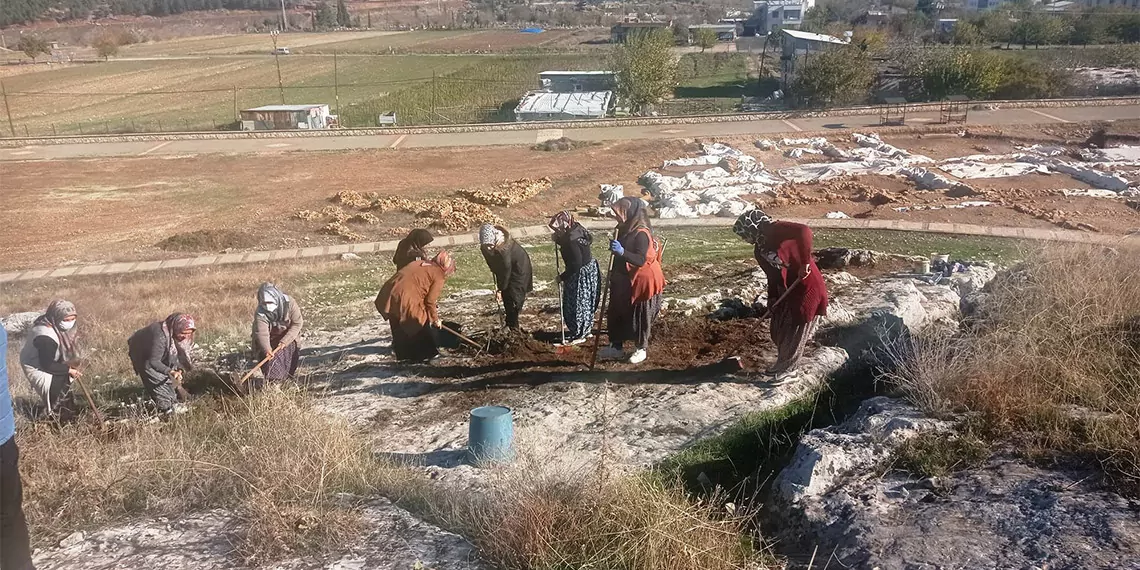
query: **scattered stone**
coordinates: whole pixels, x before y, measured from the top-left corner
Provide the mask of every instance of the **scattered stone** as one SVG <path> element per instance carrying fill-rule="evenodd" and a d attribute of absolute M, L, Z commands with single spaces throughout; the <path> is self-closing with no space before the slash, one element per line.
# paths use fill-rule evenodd
<path fill-rule="evenodd" d="M 534 197 L 544 191 L 551 189 L 553 185 L 549 177 L 544 177 L 537 179 L 530 179 L 526 178 L 502 183 L 489 190 L 478 189 L 470 190 L 461 190 L 457 192 L 458 196 L 476 204 L 500 206 L 509 206 L 517 204 Z"/>
<path fill-rule="evenodd" d="M 381 220 L 374 214 L 367 212 L 352 215 L 346 220 L 348 223 L 352 223 L 372 225 L 378 224 Z"/>
<path fill-rule="evenodd" d="M 59 542 L 59 546 L 62 548 L 70 548 L 83 543 L 86 538 L 83 532 L 79 531 L 71 534 L 66 537 Z"/>
<path fill-rule="evenodd" d="M 333 197 L 333 201 L 350 208 L 359 209 L 365 209 L 371 207 L 373 201 L 357 192 L 349 190 L 342 190 Z"/>
<path fill-rule="evenodd" d="M 321 231 L 326 234 L 337 236 L 349 241 L 359 241 L 365 239 L 364 235 L 354 232 L 342 223 L 338 222 L 332 222 L 323 227 Z"/>
<path fill-rule="evenodd" d="M 840 269 L 850 266 L 869 266 L 875 263 L 875 252 L 863 249 L 851 249 L 839 247 L 832 247 L 815 251 L 814 254 L 818 266 L 822 269 Z"/>
<path fill-rule="evenodd" d="M 340 260 L 345 261 L 357 261 L 361 259 L 359 255 L 350 252 L 348 253 L 344 253 L 340 255 Z"/>

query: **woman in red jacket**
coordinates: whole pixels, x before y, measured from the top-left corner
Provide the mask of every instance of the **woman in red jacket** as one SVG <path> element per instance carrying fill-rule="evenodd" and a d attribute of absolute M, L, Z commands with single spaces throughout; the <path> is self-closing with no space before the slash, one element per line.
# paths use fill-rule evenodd
<path fill-rule="evenodd" d="M 610 301 L 608 312 L 608 332 L 610 345 L 598 355 L 605 360 L 617 360 L 625 357 L 624 347 L 625 341 L 633 341 L 635 349 L 628 359 L 630 364 L 639 364 L 647 358 L 647 350 L 653 324 L 661 307 L 661 295 L 666 284 L 660 261 L 660 249 L 653 235 L 645 204 L 640 198 L 626 197 L 612 204 L 613 216 L 618 222 L 616 230 L 617 238 L 610 242 L 612 257 L 609 275 Z"/>
<path fill-rule="evenodd" d="M 812 255 L 812 230 L 806 225 L 774 220 L 759 210 L 752 210 L 740 215 L 732 230 L 742 238 L 755 246 L 754 256 L 766 275 L 768 284 L 767 315 L 771 317 L 770 335 L 778 350 L 778 361 L 766 371 L 772 375 L 793 370 L 802 355 L 806 344 L 813 335 L 820 316 L 826 315 L 828 296 L 825 283 Z M 786 294 L 786 298 L 777 303 Z"/>

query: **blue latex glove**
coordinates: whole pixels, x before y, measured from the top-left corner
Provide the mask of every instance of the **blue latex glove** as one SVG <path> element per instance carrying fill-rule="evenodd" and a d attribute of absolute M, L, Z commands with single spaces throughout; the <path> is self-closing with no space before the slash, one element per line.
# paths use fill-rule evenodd
<path fill-rule="evenodd" d="M 619 256 L 624 255 L 625 250 L 620 242 L 616 240 L 611 240 L 610 249 L 614 254 Z"/>

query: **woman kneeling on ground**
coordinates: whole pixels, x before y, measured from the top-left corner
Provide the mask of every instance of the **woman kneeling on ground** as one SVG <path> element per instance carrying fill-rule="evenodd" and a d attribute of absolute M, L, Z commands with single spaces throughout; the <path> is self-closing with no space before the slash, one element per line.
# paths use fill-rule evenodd
<path fill-rule="evenodd" d="M 629 363 L 636 364 L 645 360 L 652 327 L 660 310 L 662 293 L 666 284 L 660 261 L 660 248 L 653 236 L 645 204 L 640 198 L 626 197 L 613 204 L 613 216 L 618 222 L 617 239 L 611 241 L 610 247 L 613 257 L 610 272 L 610 304 L 608 312 L 608 332 L 611 345 L 601 352 L 600 357 L 613 360 L 624 358 L 624 344 L 628 339 L 635 342 L 636 350 L 629 358 Z"/>
<path fill-rule="evenodd" d="M 398 271 L 411 263 L 418 261 L 423 261 L 428 259 L 425 248 L 435 239 L 428 230 L 421 228 L 417 228 L 412 230 L 408 235 L 399 242 L 393 257 L 393 261 Z"/>
<path fill-rule="evenodd" d="M 770 335 L 778 350 L 777 362 L 766 371 L 770 374 L 777 374 L 794 370 L 807 344 L 813 336 L 820 316 L 826 315 L 828 296 L 825 282 L 814 260 L 812 252 L 813 232 L 807 225 L 774 220 L 760 210 L 752 210 L 740 215 L 734 226 L 733 231 L 747 242 L 755 245 L 754 256 L 767 277 L 768 289 L 766 316 L 771 316 Z"/>
<path fill-rule="evenodd" d="M 164 320 L 153 323 L 135 332 L 128 341 L 129 355 L 134 371 L 139 375 L 148 396 L 163 414 L 172 413 L 179 398 L 189 401 L 189 395 L 182 387 L 183 373 L 193 369 L 190 352 L 196 327 L 193 317 L 182 313 L 173 313 Z"/>
<path fill-rule="evenodd" d="M 582 344 L 592 332 L 594 315 L 598 307 L 600 288 L 600 269 L 597 260 L 593 258 L 590 247 L 592 243 L 592 235 L 567 211 L 563 211 L 551 218 L 548 225 L 553 232 L 553 240 L 558 247 L 565 264 L 565 271 L 558 277 L 562 284 L 561 308 L 564 324 L 568 328 L 566 344 Z"/>
<path fill-rule="evenodd" d="M 78 368 L 78 332 L 76 328 L 77 313 L 74 305 L 69 301 L 57 299 L 50 303 L 45 313 L 34 321 L 26 342 L 20 353 L 20 360 L 24 373 L 49 415 L 57 415 L 61 421 L 69 421 L 74 418 L 76 410 L 73 394 L 71 390 L 73 379 L 82 376 Z"/>
<path fill-rule="evenodd" d="M 512 238 L 506 228 L 485 223 L 480 229 L 479 235 L 481 251 L 488 266 L 494 275 L 496 283 L 496 297 L 503 303 L 506 326 L 513 330 L 519 329 L 519 317 L 527 296 L 533 289 L 533 279 L 531 259 L 525 249 Z"/>
<path fill-rule="evenodd" d="M 432 261 L 421 261 L 410 264 L 398 272 L 384 284 L 375 301 L 376 308 L 383 318 L 389 321 L 392 333 L 392 350 L 398 360 L 407 361 L 427 361 L 438 355 L 436 340 L 431 327 L 439 328 L 442 324 L 437 309 L 437 303 L 447 278 L 455 272 L 456 264 L 448 252 L 440 251 Z"/>
<path fill-rule="evenodd" d="M 300 306 L 294 299 L 286 295 L 271 283 L 262 283 L 257 292 L 258 306 L 254 314 L 253 325 L 253 346 L 254 356 L 259 362 L 271 353 L 274 355 L 260 368 L 265 381 L 272 382 L 288 379 L 295 375 L 299 362 L 299 346 L 297 341 L 302 331 L 303 318 Z"/>

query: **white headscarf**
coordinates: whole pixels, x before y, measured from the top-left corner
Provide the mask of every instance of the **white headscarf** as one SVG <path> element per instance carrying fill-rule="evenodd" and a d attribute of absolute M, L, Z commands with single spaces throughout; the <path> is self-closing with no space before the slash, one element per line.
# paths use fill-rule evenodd
<path fill-rule="evenodd" d="M 491 224 L 484 224 L 480 227 L 479 234 L 479 240 L 481 245 L 499 245 L 505 241 L 505 234 L 500 230 Z"/>

